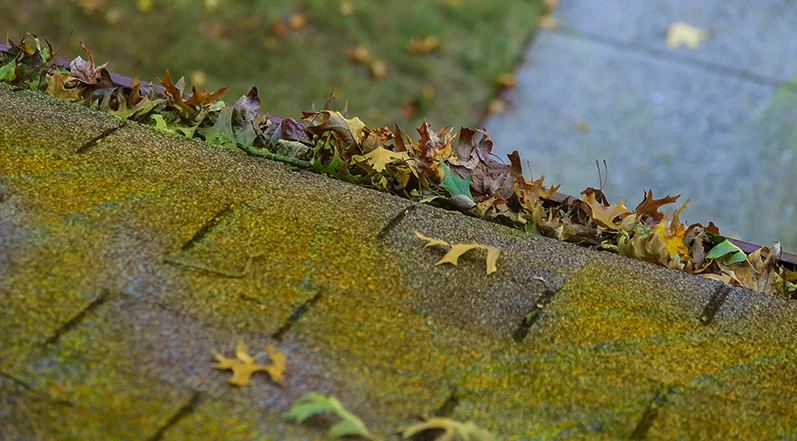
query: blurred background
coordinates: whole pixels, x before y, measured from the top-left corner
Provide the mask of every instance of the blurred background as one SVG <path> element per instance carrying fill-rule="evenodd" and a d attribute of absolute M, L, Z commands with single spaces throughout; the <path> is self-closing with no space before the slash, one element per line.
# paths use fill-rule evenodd
<path fill-rule="evenodd" d="M 279 115 L 298 117 L 301 110 L 309 110 L 313 102 L 322 107 L 331 89 L 337 89 L 339 107 L 349 100 L 349 112 L 373 126 L 400 124 L 403 128 L 416 127 L 425 115 L 434 125 L 475 125 L 496 91 L 496 78 L 516 67 L 540 10 L 542 0 L 287 0 L 283 1 L 253 0 L 47 0 L 1 0 L 0 5 L 0 29 L 17 41 L 28 31 L 50 40 L 56 48 L 67 43 L 58 55 L 70 59 L 82 54 L 78 40 L 83 40 L 99 64 L 107 61 L 109 70 L 145 80 L 154 80 L 153 73 L 161 78 L 168 67 L 173 78 L 183 76 L 190 82 L 212 90 L 223 85 L 232 86 L 223 98 L 230 102 L 256 85 L 259 89 L 263 110 Z"/>
<path fill-rule="evenodd" d="M 604 188 L 612 204 L 622 200 L 632 210 L 650 187 L 656 196 L 684 194 L 679 202 L 692 198 L 681 220 L 717 224 L 722 233 L 765 246 L 780 240 L 786 251 L 797 252 L 797 225 L 795 221 L 797 84 L 792 78 L 797 72 L 797 4 L 786 0 L 774 0 L 753 4 L 739 0 L 662 0 L 639 2 L 624 0 L 287 0 L 282 2 L 215 0 L 96 0 L 20 1 L 0 0 L 0 28 L 16 41 L 29 31 L 49 39 L 66 59 L 81 55 L 79 40 L 85 41 L 99 64 L 107 61 L 109 70 L 153 82 L 169 68 L 173 77 L 185 76 L 189 82 L 207 90 L 230 84 L 224 99 L 231 102 L 256 84 L 265 112 L 296 117 L 313 103 L 321 107 L 331 89 L 337 89 L 338 109 L 349 100 L 349 114 L 359 116 L 368 126 L 417 127 L 425 116 L 434 127 L 485 126 L 492 134 L 499 157 L 517 148 L 536 176 L 545 175 L 547 184 L 561 183 L 563 193 L 577 194 L 587 186 L 600 187 L 595 161 L 607 160 L 609 175 Z"/>

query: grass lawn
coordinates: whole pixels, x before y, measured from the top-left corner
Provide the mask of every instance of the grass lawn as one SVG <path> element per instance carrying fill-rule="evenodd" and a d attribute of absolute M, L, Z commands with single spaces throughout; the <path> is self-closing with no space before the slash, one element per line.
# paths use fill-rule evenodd
<path fill-rule="evenodd" d="M 536 22 L 543 0 L 288 0 L 282 1 L 166 0 L 42 0 L 36 1 L 0 0 L 0 29 L 16 41 L 27 31 L 49 39 L 56 48 L 69 41 L 59 55 L 69 59 L 82 54 L 78 40 L 83 40 L 100 63 L 107 61 L 109 70 L 151 81 L 153 73 L 162 78 L 167 67 L 174 77 L 184 76 L 211 89 L 224 85 L 232 86 L 223 99 L 233 101 L 255 84 L 259 88 L 263 109 L 277 115 L 296 116 L 314 103 L 321 108 L 330 90 L 337 89 L 337 107 L 349 100 L 349 114 L 359 116 L 370 126 L 399 124 L 406 128 L 417 125 L 425 115 L 436 128 L 445 125 L 474 125 L 494 94 L 496 76 L 513 69 Z M 346 52 L 358 46 L 371 54 L 364 62 L 353 62 Z M 426 52 L 410 49 L 410 40 L 428 38 Z M 384 77 L 376 80 L 371 64 L 384 62 Z"/>

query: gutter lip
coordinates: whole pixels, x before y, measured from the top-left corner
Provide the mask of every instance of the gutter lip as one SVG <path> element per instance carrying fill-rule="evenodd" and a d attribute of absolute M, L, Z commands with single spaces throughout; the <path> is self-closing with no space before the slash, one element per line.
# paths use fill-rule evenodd
<path fill-rule="evenodd" d="M 797 255 L 789 253 L 783 252 L 779 258 L 778 262 L 792 270 L 797 270 Z M 727 238 L 730 242 L 738 247 L 747 254 L 749 254 L 762 247 L 739 239 Z M 128 88 L 132 87 L 132 78 L 109 71 L 111 77 L 113 81 L 122 86 Z M 560 193 L 556 192 L 548 200 L 560 204 L 569 198 L 577 199 L 570 195 Z M 70 69 L 71 60 L 56 56 L 54 59 L 54 65 L 66 69 Z M 144 81 L 139 81 L 140 85 L 152 88 L 160 93 L 165 93 L 165 88 L 157 84 Z M 275 123 L 279 123 L 284 117 L 268 113 L 269 118 Z M 0 52 L 7 52 L 10 46 L 6 43 L 0 41 Z"/>

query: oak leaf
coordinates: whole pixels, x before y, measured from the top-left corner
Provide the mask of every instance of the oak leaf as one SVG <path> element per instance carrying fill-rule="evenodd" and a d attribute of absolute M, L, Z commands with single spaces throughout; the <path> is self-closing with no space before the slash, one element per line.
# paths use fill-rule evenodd
<path fill-rule="evenodd" d="M 286 356 L 272 345 L 266 345 L 267 351 L 272 362 L 270 365 L 264 365 L 256 364 L 254 359 L 248 353 L 247 347 L 243 341 L 238 341 L 236 348 L 236 358 L 227 358 L 217 351 L 213 350 L 213 354 L 218 362 L 213 365 L 214 368 L 228 370 L 233 370 L 233 375 L 228 382 L 237 386 L 244 386 L 248 385 L 251 377 L 255 372 L 262 371 L 266 372 L 275 383 L 284 386 L 285 382 L 284 374 L 286 366 Z"/>
<path fill-rule="evenodd" d="M 501 250 L 495 247 L 479 244 L 451 244 L 442 240 L 428 237 L 414 230 L 415 235 L 421 239 L 427 241 L 425 247 L 434 246 L 450 247 L 450 250 L 434 265 L 439 265 L 445 263 L 450 263 L 454 265 L 458 265 L 458 258 L 465 253 L 474 249 L 483 249 L 487 250 L 486 266 L 488 275 L 497 271 L 497 261 Z"/>
<path fill-rule="evenodd" d="M 384 172 L 387 165 L 395 161 L 405 160 L 409 158 L 407 152 L 397 152 L 391 151 L 382 147 L 378 147 L 365 155 L 364 156 L 376 172 Z"/>
<path fill-rule="evenodd" d="M 652 224 L 657 224 L 663 219 L 665 215 L 658 211 L 661 206 L 676 202 L 681 195 L 671 196 L 669 195 L 663 198 L 658 199 L 654 199 L 652 189 L 650 189 L 645 193 L 643 201 L 635 208 L 634 213 L 637 218 L 647 216 L 652 220 Z"/>
<path fill-rule="evenodd" d="M 361 146 L 364 136 L 365 125 L 358 117 L 347 119 L 341 112 L 329 110 L 323 110 L 316 112 L 302 112 L 302 119 L 308 121 L 307 131 L 317 136 L 322 136 L 325 132 L 330 131 L 336 133 L 344 143 L 355 143 Z"/>
<path fill-rule="evenodd" d="M 596 192 L 588 192 L 582 200 L 590 207 L 591 213 L 591 218 L 598 226 L 609 229 L 618 230 L 624 226 L 623 219 L 630 211 L 624 205 L 623 199 L 619 204 L 614 204 L 606 206 L 596 200 Z M 619 217 L 621 221 L 619 225 L 614 222 Z"/>
<path fill-rule="evenodd" d="M 485 430 L 480 428 L 472 422 L 467 422 L 463 423 L 452 419 L 436 417 L 412 425 L 406 428 L 402 432 L 402 439 L 406 440 L 411 439 L 422 439 L 438 441 L 496 441 L 495 437 Z M 433 438 L 424 436 L 429 433 L 435 434 Z"/>
<path fill-rule="evenodd" d="M 107 63 L 103 64 L 100 66 L 96 66 L 92 55 L 81 39 L 80 44 L 82 49 L 87 55 L 88 59 L 86 62 L 79 56 L 70 62 L 70 75 L 86 85 L 93 85 L 97 84 L 102 75 L 102 73 L 107 65 Z"/>

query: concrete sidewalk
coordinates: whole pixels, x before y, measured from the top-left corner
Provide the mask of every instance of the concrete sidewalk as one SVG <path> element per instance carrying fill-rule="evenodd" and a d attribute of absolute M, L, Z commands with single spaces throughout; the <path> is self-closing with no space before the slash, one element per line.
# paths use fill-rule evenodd
<path fill-rule="evenodd" d="M 595 160 L 608 161 L 609 179 L 605 189 L 612 203 L 624 198 L 630 209 L 642 200 L 643 191 L 652 187 L 656 196 L 683 194 L 681 201 L 692 198 L 685 215 L 688 222 L 715 222 L 725 234 L 766 246 L 779 240 L 788 252 L 797 250 L 797 227 L 793 221 L 796 202 L 791 189 L 797 184 L 795 172 L 797 97 L 787 83 L 797 71 L 796 5 L 778 0 L 754 7 L 739 1 L 668 1 L 642 2 L 563 0 L 554 15 L 560 25 L 554 30 L 539 30 L 517 75 L 516 106 L 505 113 L 492 116 L 486 126 L 503 154 L 518 148 L 523 158 L 530 161 L 535 175 L 544 174 L 548 183 L 561 183 L 563 193 L 577 194 L 587 186 L 599 187 Z M 683 47 L 671 51 L 664 42 L 668 27 L 679 20 L 709 31 L 709 38 L 694 50 Z"/>

